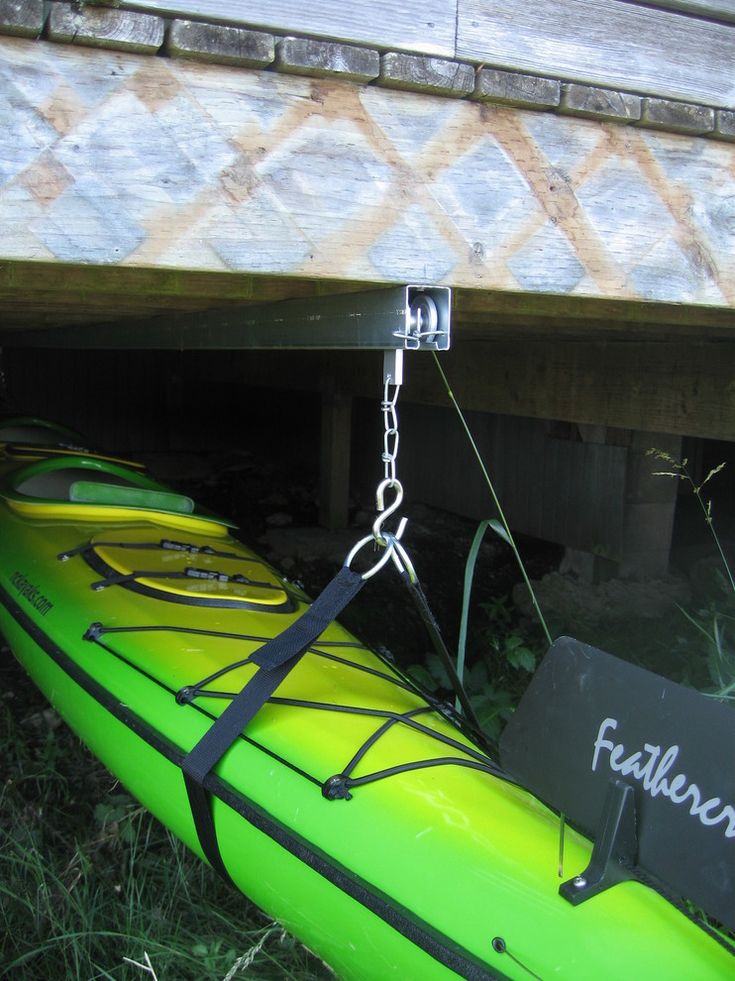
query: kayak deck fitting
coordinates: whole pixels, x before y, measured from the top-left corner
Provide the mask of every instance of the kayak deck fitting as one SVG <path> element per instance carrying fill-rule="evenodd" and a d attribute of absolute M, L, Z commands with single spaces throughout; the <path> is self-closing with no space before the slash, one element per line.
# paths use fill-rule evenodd
<path fill-rule="evenodd" d="M 548 978 L 723 978 L 732 975 L 732 952 L 654 889 L 631 877 L 576 907 L 559 895 L 560 816 L 512 779 L 451 707 L 422 692 L 392 664 L 360 644 L 324 610 L 232 536 L 227 523 L 138 470 L 91 454 L 19 458 L 10 446 L 0 453 L 0 627 L 17 657 L 76 733 L 138 799 L 189 846 L 347 979 Z M 201 750 L 250 685 L 285 664 L 288 668 L 220 754 L 203 759 Z M 568 825 L 565 830 L 565 866 L 571 873 L 589 866 L 592 840 Z M 385 557 L 404 574 L 411 570 L 400 536 L 379 523 Z M 338 591 L 357 592 L 365 580 L 347 564 L 338 576 Z M 274 649 L 301 630 L 302 637 L 269 659 Z M 191 807 L 197 793 L 204 817 Z"/>

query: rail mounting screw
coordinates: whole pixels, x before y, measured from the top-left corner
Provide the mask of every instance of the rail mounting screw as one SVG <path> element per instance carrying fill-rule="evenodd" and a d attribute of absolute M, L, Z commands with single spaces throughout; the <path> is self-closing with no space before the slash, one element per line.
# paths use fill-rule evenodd
<path fill-rule="evenodd" d="M 574 887 L 577 889 L 581 889 L 587 886 L 587 881 L 585 877 L 580 875 L 575 877 L 573 881 Z"/>

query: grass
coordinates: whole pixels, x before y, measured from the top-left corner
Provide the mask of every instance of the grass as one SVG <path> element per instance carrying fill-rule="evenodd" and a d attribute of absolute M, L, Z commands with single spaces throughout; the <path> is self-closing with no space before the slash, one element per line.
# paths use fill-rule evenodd
<path fill-rule="evenodd" d="M 328 968 L 219 878 L 142 808 L 88 752 L 48 706 L 5 647 L 0 654 L 0 748 L 5 770 L 0 791 L 0 977 L 36 981 L 52 979 L 150 979 L 183 981 L 232 980 L 241 977 L 273 981 L 331 978 Z"/>

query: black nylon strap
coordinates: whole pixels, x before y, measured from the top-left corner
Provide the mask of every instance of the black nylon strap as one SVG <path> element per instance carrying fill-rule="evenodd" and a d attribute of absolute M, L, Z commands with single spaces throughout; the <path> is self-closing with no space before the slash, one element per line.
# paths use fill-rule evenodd
<path fill-rule="evenodd" d="M 310 607 L 287 629 L 263 645 L 250 659 L 259 665 L 259 669 L 182 761 L 181 765 L 194 821 L 201 846 L 210 864 L 226 879 L 230 879 L 222 860 L 216 836 L 209 794 L 205 786 L 207 776 L 316 639 L 339 614 L 364 585 L 361 575 L 343 566 Z"/>

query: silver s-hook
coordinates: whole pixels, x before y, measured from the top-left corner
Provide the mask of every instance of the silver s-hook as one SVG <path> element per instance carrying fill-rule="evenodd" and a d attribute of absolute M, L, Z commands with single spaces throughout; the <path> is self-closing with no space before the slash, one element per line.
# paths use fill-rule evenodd
<path fill-rule="evenodd" d="M 376 489 L 376 509 L 379 513 L 372 526 L 373 537 L 377 544 L 385 547 L 388 544 L 383 532 L 383 526 L 390 516 L 396 512 L 402 503 L 403 495 L 402 483 L 397 479 L 389 477 L 383 480 Z M 397 539 L 401 538 L 408 520 L 404 516 L 399 523 L 398 528 L 393 537 Z M 386 507 L 385 502 L 385 492 L 389 488 L 395 490 L 395 499 L 392 504 Z"/>
<path fill-rule="evenodd" d="M 404 516 L 400 521 L 395 532 L 390 532 L 383 529 L 384 524 L 401 505 L 403 497 L 403 489 L 399 480 L 392 478 L 386 478 L 378 486 L 376 490 L 376 509 L 379 513 L 372 527 L 372 533 L 357 542 L 346 558 L 344 565 L 349 568 L 354 558 L 364 546 L 370 543 L 385 550 L 374 565 L 363 574 L 362 578 L 367 580 L 380 570 L 392 558 L 401 572 L 403 567 L 395 554 L 398 547 L 406 560 L 405 552 L 399 543 L 407 524 L 407 520 Z M 395 490 L 395 499 L 387 508 L 385 504 L 385 492 L 389 489 Z"/>

